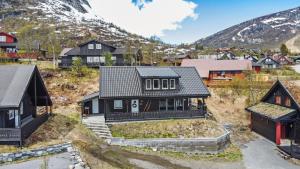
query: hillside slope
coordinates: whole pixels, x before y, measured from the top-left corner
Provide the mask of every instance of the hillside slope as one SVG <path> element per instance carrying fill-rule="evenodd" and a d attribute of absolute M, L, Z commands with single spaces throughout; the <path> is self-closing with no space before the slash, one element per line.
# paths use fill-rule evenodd
<path fill-rule="evenodd" d="M 299 42 L 300 26 L 300 7 L 268 15 L 253 19 L 231 27 L 206 38 L 198 40 L 195 44 L 200 44 L 205 46 L 216 47 L 229 47 L 236 46 L 240 47 L 259 48 L 279 48 L 280 44 L 288 42 L 288 47 L 292 49 L 292 52 L 296 52 L 300 50 Z"/>

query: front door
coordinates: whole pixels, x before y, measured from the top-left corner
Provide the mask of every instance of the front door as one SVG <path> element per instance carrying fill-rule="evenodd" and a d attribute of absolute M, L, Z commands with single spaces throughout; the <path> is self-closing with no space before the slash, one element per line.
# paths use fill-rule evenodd
<path fill-rule="evenodd" d="M 137 99 L 133 100 L 131 100 L 131 107 L 132 113 L 138 113 L 139 111 L 139 100 Z"/>
<path fill-rule="evenodd" d="M 96 98 L 92 100 L 92 113 L 94 114 L 98 114 L 99 112 L 99 102 L 98 98 Z"/>

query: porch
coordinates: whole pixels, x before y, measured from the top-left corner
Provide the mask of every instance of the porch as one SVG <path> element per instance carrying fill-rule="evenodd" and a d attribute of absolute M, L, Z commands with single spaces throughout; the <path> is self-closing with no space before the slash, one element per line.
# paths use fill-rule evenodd
<path fill-rule="evenodd" d="M 150 120 L 173 119 L 196 118 L 203 118 L 207 113 L 207 108 L 204 99 L 200 99 L 196 98 L 195 99 L 189 98 L 161 98 L 159 99 L 135 99 L 127 100 L 129 99 L 119 100 L 107 100 L 103 102 L 104 106 L 104 111 L 105 121 L 108 122 L 136 121 Z"/>

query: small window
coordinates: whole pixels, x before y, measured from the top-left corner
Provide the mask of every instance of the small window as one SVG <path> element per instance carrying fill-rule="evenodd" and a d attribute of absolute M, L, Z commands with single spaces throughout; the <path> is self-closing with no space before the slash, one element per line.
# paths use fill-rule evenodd
<path fill-rule="evenodd" d="M 88 49 L 94 49 L 94 44 L 88 44 Z"/>
<path fill-rule="evenodd" d="M 100 57 L 100 63 L 105 63 L 105 57 Z"/>
<path fill-rule="evenodd" d="M 93 57 L 95 63 L 99 63 L 100 61 L 100 57 Z"/>
<path fill-rule="evenodd" d="M 96 49 L 102 49 L 102 45 L 100 44 L 96 44 Z"/>
<path fill-rule="evenodd" d="M 112 61 L 116 61 L 116 56 L 112 56 L 111 59 Z"/>
<path fill-rule="evenodd" d="M 276 96 L 275 99 L 275 103 L 279 105 L 281 105 L 281 96 Z"/>
<path fill-rule="evenodd" d="M 14 118 L 14 110 L 9 110 L 9 120 L 15 119 Z"/>
<path fill-rule="evenodd" d="M 285 101 L 285 106 L 290 107 L 291 105 L 291 100 L 288 98 L 286 98 Z"/>
<path fill-rule="evenodd" d="M 153 89 L 155 90 L 159 90 L 160 88 L 160 80 L 158 79 L 154 79 L 153 82 Z"/>
<path fill-rule="evenodd" d="M 87 63 L 93 63 L 93 57 L 87 57 Z"/>
<path fill-rule="evenodd" d="M 123 101 L 121 100 L 114 100 L 114 109 L 123 109 Z"/>
<path fill-rule="evenodd" d="M 168 79 L 163 79 L 162 82 L 162 89 L 166 90 L 167 88 L 168 90 Z"/>
<path fill-rule="evenodd" d="M 146 90 L 151 90 L 152 88 L 152 86 L 151 79 L 146 79 Z"/>
<path fill-rule="evenodd" d="M 6 42 L 6 36 L 0 36 L 0 42 Z"/>
<path fill-rule="evenodd" d="M 170 89 L 176 89 L 175 80 L 176 79 L 171 79 L 170 82 Z"/>

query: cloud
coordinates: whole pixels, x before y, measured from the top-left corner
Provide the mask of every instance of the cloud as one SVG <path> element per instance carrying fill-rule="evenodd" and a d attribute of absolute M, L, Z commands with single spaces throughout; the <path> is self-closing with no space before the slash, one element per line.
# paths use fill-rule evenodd
<path fill-rule="evenodd" d="M 188 18 L 196 19 L 198 16 L 195 12 L 196 4 L 190 1 L 186 0 L 151 0 L 153 1 L 139 0 L 133 2 L 130 0 L 89 0 L 91 6 L 94 13 L 103 18 L 107 21 L 115 24 L 131 32 L 148 37 L 155 35 L 158 36 L 162 36 L 164 35 L 163 31 L 168 30 L 175 30 L 181 27 L 181 22 Z"/>

